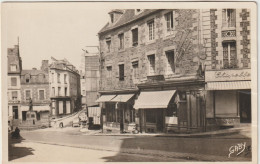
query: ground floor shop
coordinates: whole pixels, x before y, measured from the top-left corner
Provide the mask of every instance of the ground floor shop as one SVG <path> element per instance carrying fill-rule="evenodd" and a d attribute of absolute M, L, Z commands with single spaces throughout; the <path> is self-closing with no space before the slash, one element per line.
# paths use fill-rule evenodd
<path fill-rule="evenodd" d="M 52 98 L 51 101 L 51 116 L 54 117 L 61 117 L 65 115 L 71 114 L 72 113 L 76 110 L 75 107 L 76 107 L 75 105 L 75 101 L 68 97 L 66 98 Z"/>
<path fill-rule="evenodd" d="M 113 94 L 101 95 L 101 97 L 95 102 L 99 102 L 102 108 L 102 119 L 103 131 L 108 132 L 112 131 L 125 132 L 130 132 L 134 131 L 136 126 L 135 119 L 135 111 L 133 107 L 134 100 L 135 96 L 135 93 L 122 93 L 120 94 Z"/>

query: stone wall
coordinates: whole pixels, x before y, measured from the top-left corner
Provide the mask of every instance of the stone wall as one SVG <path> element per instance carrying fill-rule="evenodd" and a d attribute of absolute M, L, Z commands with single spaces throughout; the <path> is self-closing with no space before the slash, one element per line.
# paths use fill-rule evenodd
<path fill-rule="evenodd" d="M 199 56 L 201 53 L 198 47 L 201 46 L 198 40 L 200 26 L 198 22 L 200 15 L 199 10 L 178 10 L 163 10 L 127 25 L 100 36 L 101 68 L 101 77 L 100 88 L 101 90 L 130 89 L 136 88 L 136 85 L 143 82 L 147 79 L 148 71 L 148 62 L 147 55 L 155 54 L 155 75 L 164 75 L 170 80 L 175 79 L 180 79 L 185 76 L 194 76 L 195 78 L 199 65 Z M 176 59 L 175 64 L 175 74 L 169 77 L 167 77 L 166 72 L 167 58 L 165 52 L 168 50 L 174 50 L 174 54 Z M 173 11 L 174 19 L 174 28 L 171 34 L 166 33 L 165 13 Z M 155 39 L 152 41 L 148 41 L 148 29 L 147 22 L 152 19 L 154 19 L 155 33 Z M 138 46 L 134 47 L 132 45 L 132 34 L 131 29 L 136 27 L 138 27 Z M 138 60 L 138 77 L 135 81 L 132 76 L 133 72 L 132 61 Z M 124 50 L 119 50 L 119 43 L 118 34 L 124 32 L 125 40 Z M 119 64 L 124 64 L 125 81 L 120 81 L 119 78 Z M 106 66 L 112 66 L 112 79 L 107 79 L 107 73 Z M 111 37 L 111 51 L 107 52 L 106 38 Z"/>

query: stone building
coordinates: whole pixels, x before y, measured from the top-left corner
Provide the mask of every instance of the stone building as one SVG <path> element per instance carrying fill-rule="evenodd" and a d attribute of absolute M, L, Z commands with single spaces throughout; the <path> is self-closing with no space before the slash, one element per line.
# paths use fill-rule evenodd
<path fill-rule="evenodd" d="M 207 94 L 206 98 L 207 104 L 206 117 L 207 125 L 207 129 L 215 129 L 221 127 L 238 125 L 241 123 L 251 123 L 251 55 L 250 48 L 251 44 L 250 15 L 250 10 L 246 9 L 212 9 L 208 10 L 203 10 L 203 27 L 205 27 L 204 32 L 204 40 L 206 44 L 207 53 L 205 79 L 207 83 L 206 88 Z"/>
<path fill-rule="evenodd" d="M 65 59 L 63 60 L 56 60 L 56 59 L 52 57 L 52 63 L 50 64 L 49 71 L 50 90 L 51 108 L 51 114 L 52 118 L 59 117 L 73 113 L 81 109 L 81 99 L 80 80 L 80 76 L 78 70 L 71 64 Z"/>
<path fill-rule="evenodd" d="M 131 9 L 127 10 L 113 10 L 109 13 L 110 17 L 109 22 L 99 31 L 100 51 L 100 98 L 95 102 L 99 102 L 102 107 L 103 128 L 106 129 L 126 131 L 131 130 L 135 127 L 142 132 L 189 132 L 204 131 L 213 124 L 216 123 L 215 115 L 212 116 L 212 105 L 215 97 L 209 98 L 212 92 L 217 93 L 210 86 L 214 84 L 203 75 L 206 67 L 206 77 L 210 71 L 218 71 L 221 69 L 230 69 L 240 70 L 239 68 L 250 68 L 249 41 L 249 27 L 248 18 L 249 14 L 247 10 L 236 10 L 235 15 L 228 9 L 219 10 L 211 9 L 207 10 L 191 9 Z M 228 26 L 233 26 L 234 22 L 229 21 L 235 17 L 235 29 Z M 247 88 L 250 80 L 244 79 L 248 82 L 243 81 Z M 228 87 L 224 90 L 234 90 Z M 229 91 L 220 92 L 220 94 L 225 93 Z M 222 108 L 224 105 L 215 108 Z M 220 109 L 225 112 L 227 109 Z M 221 113 L 223 117 L 226 113 Z M 237 90 L 246 88 L 237 88 Z M 237 48 L 236 52 L 233 47 Z"/>
<path fill-rule="evenodd" d="M 14 122 L 14 125 L 16 122 L 17 126 L 21 121 L 22 119 L 22 115 L 20 107 L 21 99 L 21 85 L 20 85 L 22 66 L 22 60 L 20 56 L 19 49 L 19 45 L 15 45 L 14 48 L 8 48 L 7 51 L 7 61 L 8 69 L 7 67 L 8 74 L 7 78 L 8 88 L 8 120 Z"/>
<path fill-rule="evenodd" d="M 33 111 L 37 112 L 36 113 L 36 117 L 35 120 L 40 124 L 48 124 L 50 111 L 50 100 L 49 81 L 48 64 L 48 60 L 44 60 L 43 59 L 42 64 L 40 71 L 35 68 L 34 68 L 30 70 L 22 70 L 21 77 L 21 107 L 22 121 L 26 121 L 27 117 L 26 112 L 29 111 L 30 104 L 30 100 L 32 101 Z"/>

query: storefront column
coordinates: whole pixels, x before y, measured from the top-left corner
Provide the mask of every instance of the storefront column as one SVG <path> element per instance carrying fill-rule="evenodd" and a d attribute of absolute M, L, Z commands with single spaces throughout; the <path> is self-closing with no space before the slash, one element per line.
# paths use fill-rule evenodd
<path fill-rule="evenodd" d="M 189 133 L 191 124 L 191 120 L 190 117 L 191 119 L 190 115 L 191 117 L 190 109 L 190 92 L 188 92 L 190 91 L 186 92 L 187 104 L 187 130 Z"/>

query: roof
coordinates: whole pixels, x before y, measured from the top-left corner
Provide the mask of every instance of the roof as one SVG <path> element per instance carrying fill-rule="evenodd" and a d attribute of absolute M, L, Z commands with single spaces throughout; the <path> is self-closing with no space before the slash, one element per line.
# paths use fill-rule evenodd
<path fill-rule="evenodd" d="M 138 19 L 146 16 L 156 11 L 158 11 L 158 9 L 143 9 L 145 10 L 140 13 L 141 14 L 136 15 L 135 13 L 135 9 L 125 9 L 127 10 L 123 10 L 125 11 L 119 19 L 120 20 L 117 20 L 114 24 L 110 24 L 108 22 L 99 32 L 100 35 L 102 33 L 108 31 L 112 29 L 114 29 L 126 24 L 134 21 Z"/>
<path fill-rule="evenodd" d="M 94 46 L 88 47 L 88 46 L 83 49 L 85 57 L 86 56 L 94 56 L 99 55 L 99 50 L 98 46 Z"/>

